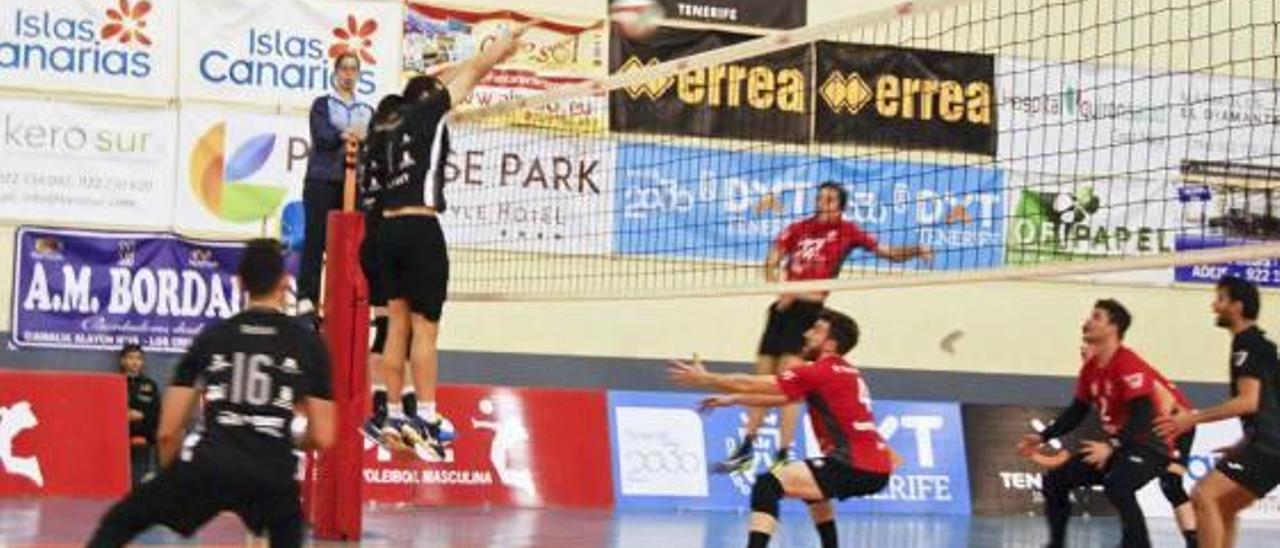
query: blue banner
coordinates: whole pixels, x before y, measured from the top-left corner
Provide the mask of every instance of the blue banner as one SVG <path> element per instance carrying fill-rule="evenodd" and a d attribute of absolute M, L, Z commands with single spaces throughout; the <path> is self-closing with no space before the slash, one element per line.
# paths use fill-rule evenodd
<path fill-rule="evenodd" d="M 1260 259 L 1260 260 L 1204 265 L 1192 265 L 1176 266 L 1174 270 L 1176 282 L 1215 284 L 1223 275 L 1230 275 L 1250 281 L 1262 287 L 1280 287 L 1280 259 Z M 1175 246 L 1178 251 L 1219 248 L 1257 243 L 1264 243 L 1258 240 L 1248 240 L 1241 238 L 1230 238 L 1214 236 L 1189 235 L 1176 237 Z"/>
<path fill-rule="evenodd" d="M 86 349 L 118 349 L 125 343 L 140 344 L 150 351 L 183 352 L 205 325 L 238 312 L 244 302 L 234 275 L 244 243 L 203 241 L 156 233 L 124 233 L 28 228 L 18 230 L 12 299 L 13 341 L 17 346 Z"/>
<path fill-rule="evenodd" d="M 845 217 L 877 236 L 882 243 L 895 245 L 924 244 L 933 247 L 937 256 L 931 266 L 913 263 L 916 267 L 952 270 L 995 267 L 1003 263 L 1005 202 L 1000 171 L 985 168 L 764 153 L 747 150 L 702 149 L 642 144 L 625 144 L 619 147 L 615 181 L 615 246 L 617 253 L 715 261 L 761 263 L 776 236 L 789 224 L 814 214 L 817 185 L 824 181 L 839 181 L 850 191 Z M 872 265 L 877 259 L 866 252 L 851 253 L 849 264 Z"/>
<path fill-rule="evenodd" d="M 725 475 L 710 473 L 710 466 L 732 453 L 745 433 L 746 413 L 740 408 L 724 409 L 701 415 L 695 409 L 702 394 L 651 392 L 610 391 L 608 395 L 616 501 L 619 508 L 746 510 L 750 493 L 757 474 L 769 470 L 780 436 L 777 412 L 771 411 L 757 437 L 753 467 L 750 471 Z M 866 499 L 851 499 L 839 505 L 842 511 L 966 515 L 969 511 L 969 488 L 962 427 L 958 404 L 876 401 L 875 409 L 880 431 L 905 461 L 881 493 Z M 792 454 L 798 456 L 818 456 L 807 418 L 798 430 Z M 784 510 L 804 511 L 804 504 L 794 501 L 784 504 Z"/>

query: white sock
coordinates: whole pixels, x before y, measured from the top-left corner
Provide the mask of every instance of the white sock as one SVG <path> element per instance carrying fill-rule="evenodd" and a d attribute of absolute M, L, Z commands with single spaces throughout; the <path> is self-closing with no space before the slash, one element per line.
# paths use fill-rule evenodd
<path fill-rule="evenodd" d="M 437 409 L 435 400 L 428 402 L 419 402 L 418 416 L 430 422 L 435 422 L 438 418 L 436 409 Z"/>
<path fill-rule="evenodd" d="M 403 412 L 402 403 L 388 403 L 387 409 L 389 418 L 402 419 L 406 418 L 405 417 Z"/>

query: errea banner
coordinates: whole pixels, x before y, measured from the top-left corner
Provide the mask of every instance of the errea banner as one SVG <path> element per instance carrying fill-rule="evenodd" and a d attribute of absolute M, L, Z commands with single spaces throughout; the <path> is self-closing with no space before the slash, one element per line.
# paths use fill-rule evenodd
<path fill-rule="evenodd" d="M 867 143 L 900 148 L 920 148 L 992 155 L 996 153 L 997 129 L 994 89 L 994 59 L 990 55 L 829 42 L 816 43 L 816 107 L 814 138 L 821 142 Z"/>
<path fill-rule="evenodd" d="M 96 96 L 115 95 L 149 98 L 170 98 L 174 95 L 176 78 L 178 1 L 120 0 L 0 0 L 0 87 L 91 93 Z"/>
<path fill-rule="evenodd" d="M 354 52 L 363 62 L 356 89 L 357 94 L 369 102 L 398 89 L 402 6 L 391 2 L 272 0 L 184 0 L 182 4 L 179 92 L 183 98 L 228 101 L 307 108 L 315 97 L 332 90 L 334 58 L 346 52 Z"/>
<path fill-rule="evenodd" d="M 764 55 L 685 72 L 628 86 L 610 93 L 610 127 L 612 131 L 807 143 L 810 137 L 810 121 L 812 113 L 812 49 L 808 46 L 797 46 Z M 643 41 L 629 40 L 619 32 L 611 33 L 610 70 L 616 73 L 636 72 L 659 63 L 743 42 L 755 36 L 731 32 L 662 28 L 654 36 Z"/>

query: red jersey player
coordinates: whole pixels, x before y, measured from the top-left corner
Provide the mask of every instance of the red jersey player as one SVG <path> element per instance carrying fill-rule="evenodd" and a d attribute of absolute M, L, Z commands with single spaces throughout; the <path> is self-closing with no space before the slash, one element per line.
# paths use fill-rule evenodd
<path fill-rule="evenodd" d="M 1042 433 L 1025 435 L 1018 450 L 1029 455 L 1041 444 L 1073 430 L 1093 407 L 1098 414 L 1110 442 L 1088 441 L 1082 443 L 1082 453 L 1044 475 L 1042 490 L 1051 534 L 1050 547 L 1065 547 L 1066 528 L 1071 512 L 1070 491 L 1077 487 L 1102 485 L 1106 495 L 1118 511 L 1122 526 L 1122 545 L 1126 547 L 1150 547 L 1144 516 L 1135 493 L 1148 482 L 1166 471 L 1170 452 L 1166 442 L 1153 431 L 1153 421 L 1157 412 L 1156 376 L 1152 367 L 1120 342 L 1131 323 L 1131 314 L 1118 302 L 1111 299 L 1098 300 L 1082 328 L 1084 341 L 1095 351 L 1081 368 L 1073 403 Z"/>
<path fill-rule="evenodd" d="M 1193 428 L 1180 435 L 1164 436 L 1165 441 L 1172 454 L 1173 460 L 1159 478 L 1161 490 L 1173 509 L 1176 520 L 1188 548 L 1197 548 L 1195 511 L 1183 486 L 1182 475 L 1186 473 L 1195 433 Z M 1152 367 L 1155 411 L 1158 424 L 1159 418 L 1194 412 L 1190 401 L 1180 389 L 1157 370 Z M 1028 455 L 1031 460 L 1051 470 L 1060 467 L 1071 459 L 1071 451 L 1062 449 L 1049 454 L 1036 452 Z M 1082 362 L 1087 364 L 1093 360 L 1096 351 L 1092 345 L 1084 344 L 1080 347 Z"/>
<path fill-rule="evenodd" d="M 775 375 L 717 374 L 708 372 L 696 358 L 692 363 L 672 361 L 670 376 L 678 384 L 728 393 L 705 398 L 703 408 L 734 406 L 776 406 L 804 399 L 808 405 L 810 417 L 824 456 L 789 463 L 757 476 L 751 495 L 751 530 L 748 548 L 764 548 L 777 526 L 779 501 L 786 496 L 807 501 L 824 548 L 837 547 L 834 511 L 831 500 L 874 494 L 884 488 L 898 459 L 877 431 L 868 389 L 858 370 L 842 357 L 857 344 L 859 332 L 856 324 L 849 316 L 824 308 L 804 335 L 803 357 L 814 361 Z"/>
<path fill-rule="evenodd" d="M 889 246 L 880 244 L 875 236 L 864 231 L 856 224 L 842 218 L 848 199 L 844 186 L 834 182 L 824 182 L 818 188 L 816 215 L 792 224 L 782 231 L 768 253 L 765 266 L 766 279 L 771 282 L 831 279 L 837 277 L 846 258 L 856 249 L 862 249 L 893 262 L 903 262 L 914 258 L 931 259 L 932 251 L 924 246 Z M 823 308 L 826 292 L 783 295 L 769 306 L 766 327 L 759 345 L 754 373 L 761 375 L 770 375 L 782 372 L 796 363 L 805 343 L 804 335 Z M 721 472 L 749 471 L 754 463 L 754 442 L 766 411 L 764 407 L 753 407 L 747 410 L 748 420 L 744 440 L 730 456 L 715 468 Z M 786 405 L 782 411 L 779 446 L 774 457 L 775 466 L 785 462 L 794 436 L 799 410 L 798 405 Z"/>

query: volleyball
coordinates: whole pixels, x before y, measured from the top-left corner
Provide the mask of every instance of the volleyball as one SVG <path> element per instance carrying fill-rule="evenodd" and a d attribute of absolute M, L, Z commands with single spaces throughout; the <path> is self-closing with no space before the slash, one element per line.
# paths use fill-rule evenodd
<path fill-rule="evenodd" d="M 644 40 L 652 36 L 657 30 L 659 24 L 664 16 L 664 9 L 654 0 L 614 0 L 610 6 L 610 18 L 621 32 L 628 38 L 632 40 Z"/>

